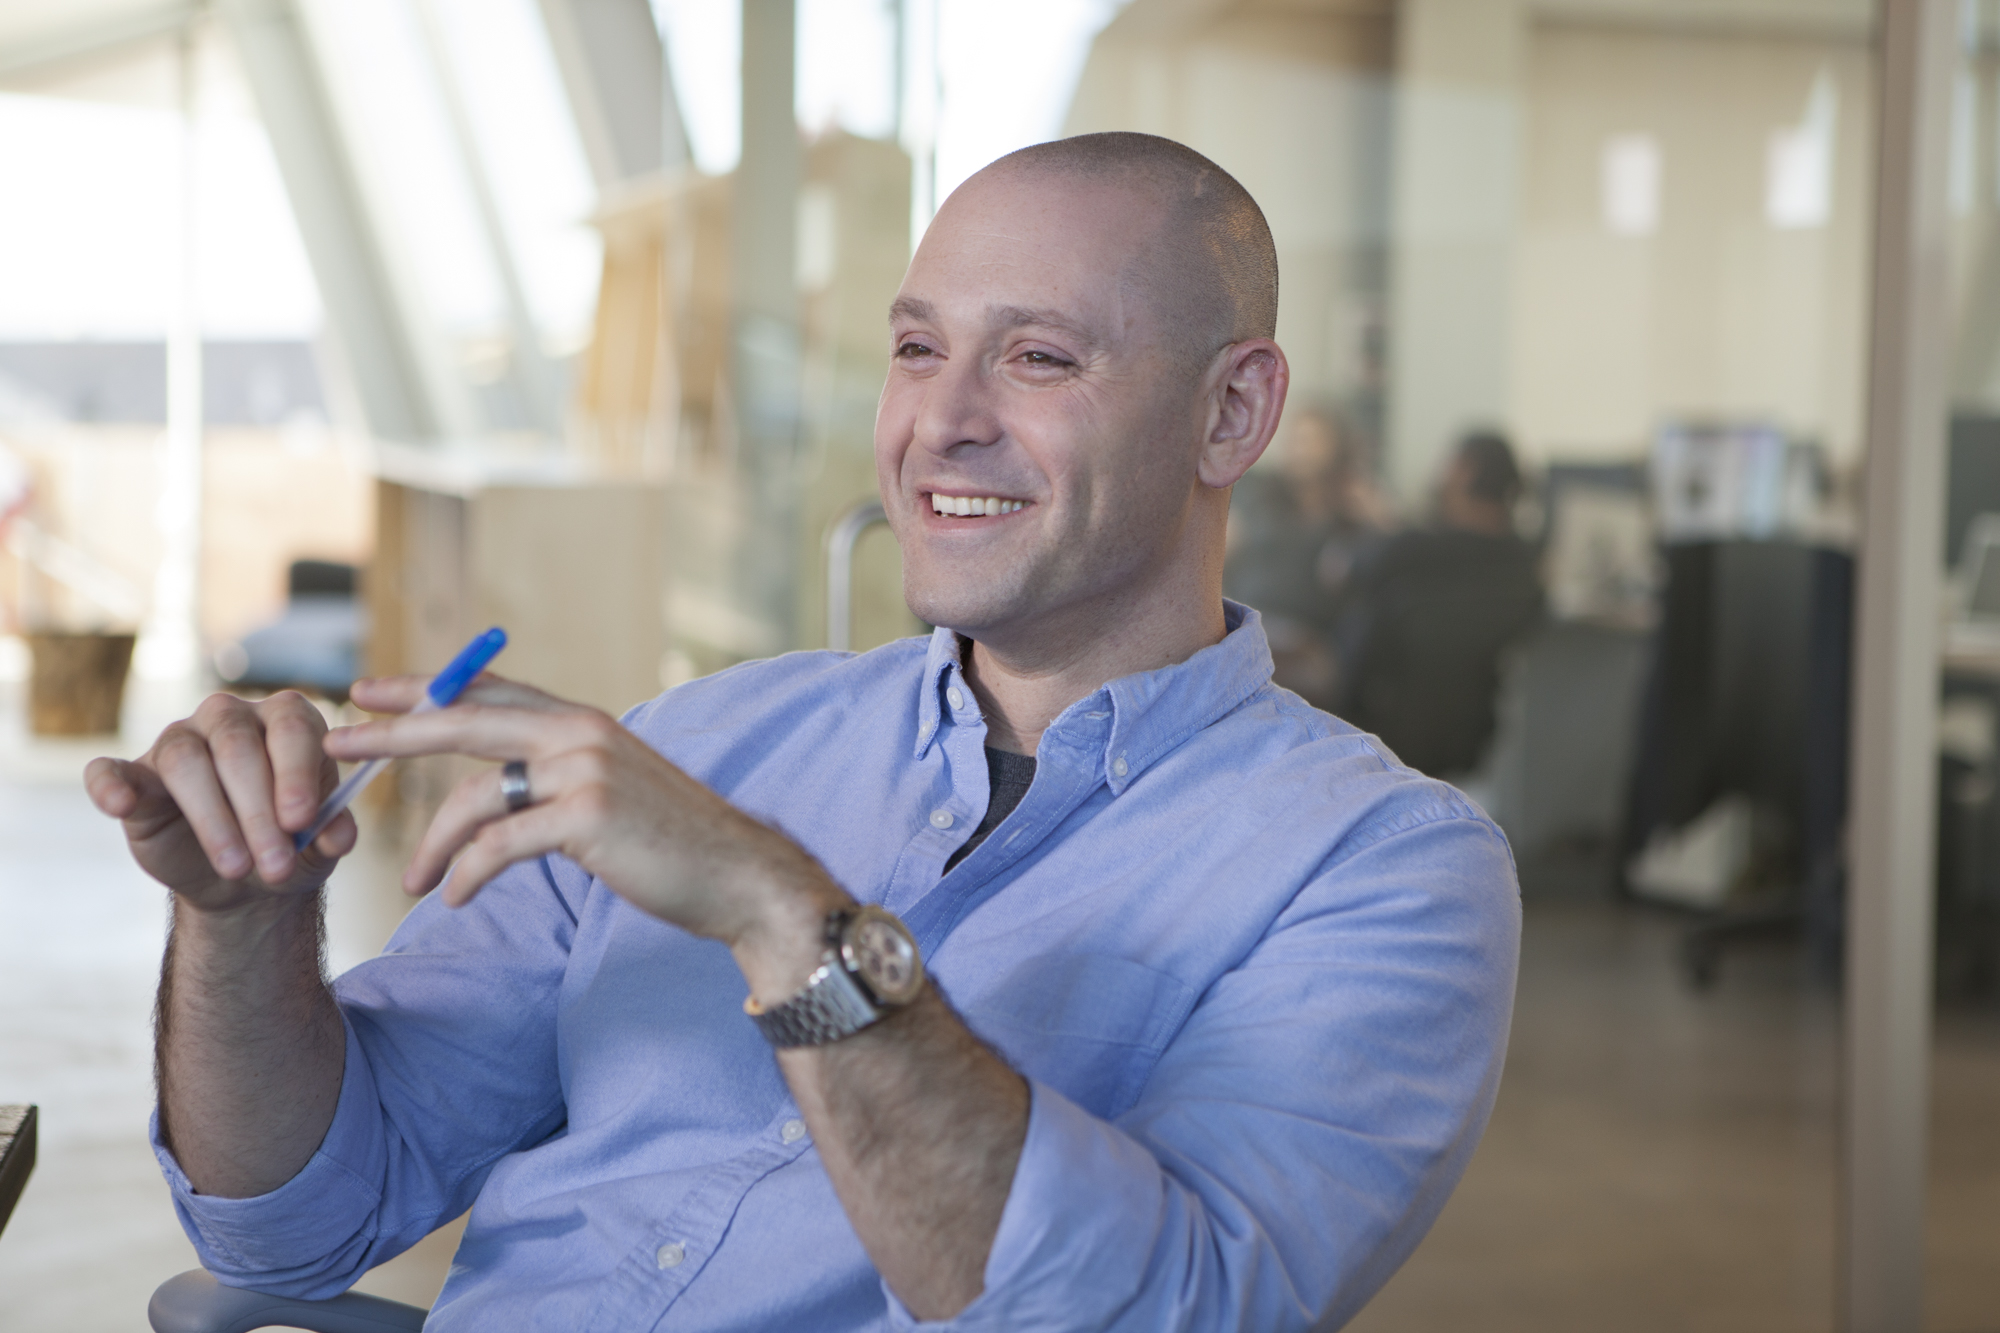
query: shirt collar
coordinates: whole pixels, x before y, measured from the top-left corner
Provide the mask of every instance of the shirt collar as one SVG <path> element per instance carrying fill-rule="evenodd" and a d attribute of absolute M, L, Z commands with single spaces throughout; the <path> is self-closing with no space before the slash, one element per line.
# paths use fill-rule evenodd
<path fill-rule="evenodd" d="M 1107 783 L 1116 795 L 1153 763 L 1200 730 L 1230 712 L 1270 680 L 1274 665 L 1258 611 L 1225 599 L 1225 638 L 1177 664 L 1118 678 L 1072 704 L 1050 725 L 1043 739 L 1097 751 Z M 960 643 L 955 631 L 941 627 L 933 632 L 917 701 L 919 720 L 914 756 L 921 758 L 933 743 L 946 715 L 977 707 L 963 682 Z M 952 689 L 962 690 L 963 708 L 954 711 L 946 701 Z"/>

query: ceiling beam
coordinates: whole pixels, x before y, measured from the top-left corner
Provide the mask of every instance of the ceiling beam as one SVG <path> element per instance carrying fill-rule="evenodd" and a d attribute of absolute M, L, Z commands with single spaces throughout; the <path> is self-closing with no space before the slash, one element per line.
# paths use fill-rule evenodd
<path fill-rule="evenodd" d="M 446 423 L 417 358 L 410 318 L 399 304 L 384 255 L 349 160 L 295 0 L 222 0 L 218 8 L 234 40 L 272 146 L 324 305 L 370 430 L 379 438 L 415 443 L 440 437 Z"/>
<path fill-rule="evenodd" d="M 200 16 L 201 6 L 188 0 L 177 0 L 109 18 L 73 24 L 0 45 L 0 82 L 47 74 L 64 66 L 100 60 L 136 46 L 172 36 Z"/>

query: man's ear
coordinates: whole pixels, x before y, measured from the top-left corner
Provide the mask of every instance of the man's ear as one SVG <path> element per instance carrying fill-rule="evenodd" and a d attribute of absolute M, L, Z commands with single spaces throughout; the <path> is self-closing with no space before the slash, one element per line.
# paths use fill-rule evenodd
<path fill-rule="evenodd" d="M 1273 340 L 1261 338 L 1232 343 L 1218 353 L 1203 381 L 1208 385 L 1206 429 L 1198 462 L 1198 475 L 1205 485 L 1218 489 L 1229 487 L 1249 469 L 1268 447 L 1280 420 L 1289 385 L 1289 366 L 1284 354 Z"/>

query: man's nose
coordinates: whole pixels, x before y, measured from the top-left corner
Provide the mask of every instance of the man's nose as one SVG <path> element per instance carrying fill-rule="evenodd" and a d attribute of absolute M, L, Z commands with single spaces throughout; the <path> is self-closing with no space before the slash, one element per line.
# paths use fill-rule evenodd
<path fill-rule="evenodd" d="M 993 384 L 977 358 L 950 359 L 925 384 L 915 423 L 915 444 L 942 457 L 961 447 L 995 444 L 1003 434 L 992 397 Z"/>

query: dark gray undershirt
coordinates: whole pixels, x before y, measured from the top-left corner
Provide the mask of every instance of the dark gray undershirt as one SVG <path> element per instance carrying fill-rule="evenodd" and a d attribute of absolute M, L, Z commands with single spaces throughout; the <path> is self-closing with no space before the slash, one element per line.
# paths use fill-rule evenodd
<path fill-rule="evenodd" d="M 1034 757 L 996 749 L 989 746 L 985 748 L 990 790 L 989 804 L 982 820 L 967 841 L 948 860 L 945 867 L 946 874 L 981 844 L 1017 807 L 1029 789 L 1035 774 L 1037 761 Z"/>

